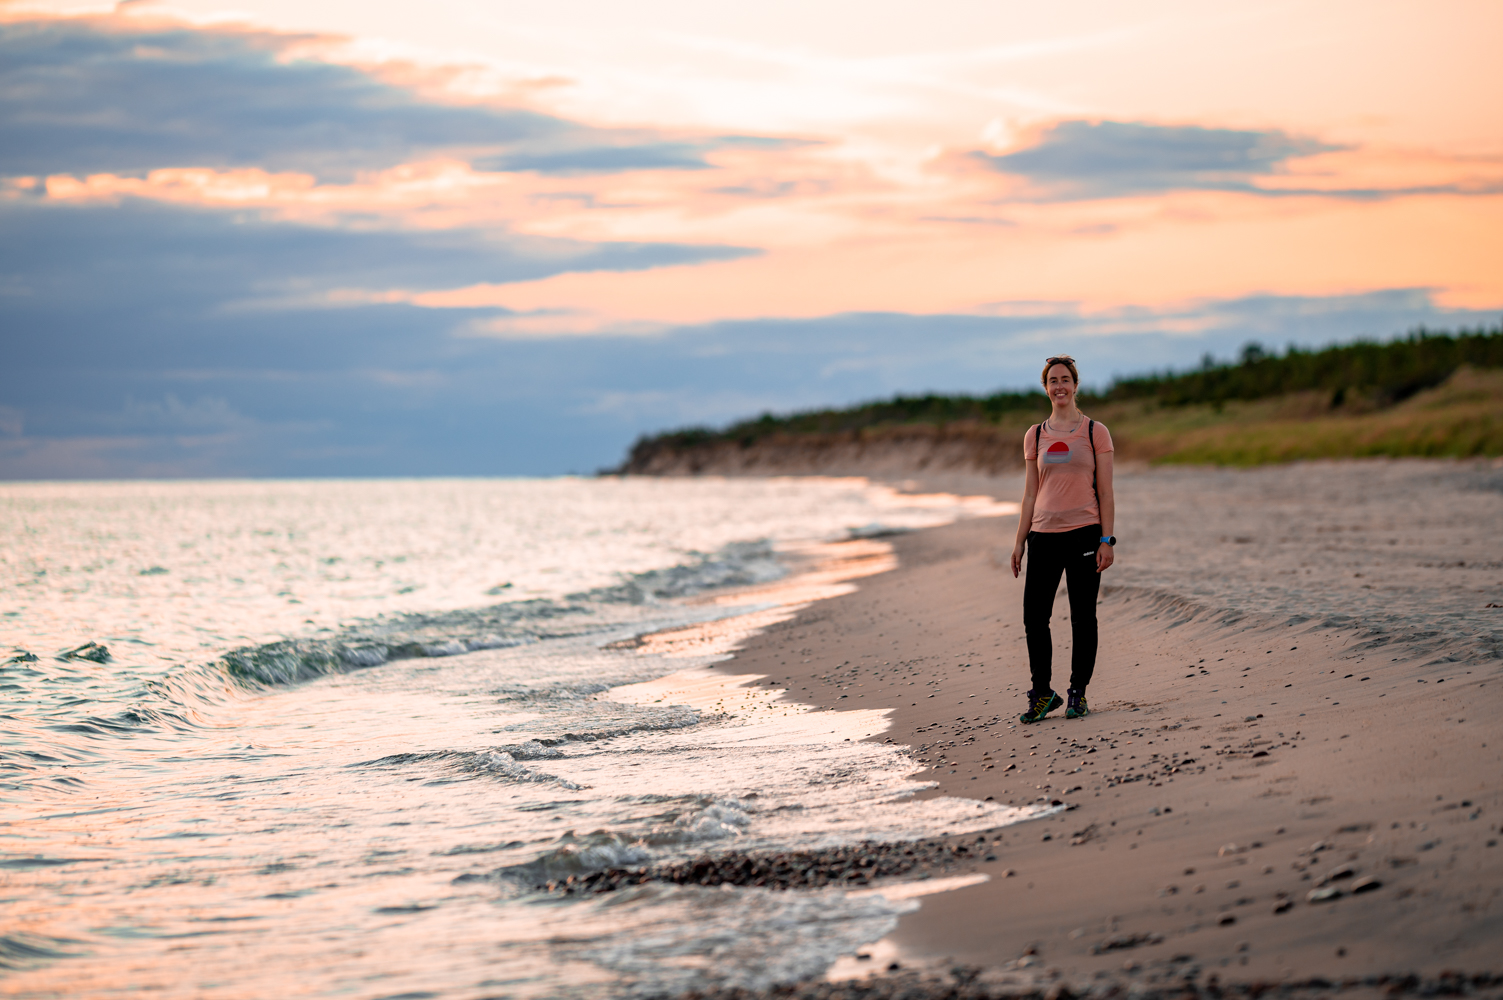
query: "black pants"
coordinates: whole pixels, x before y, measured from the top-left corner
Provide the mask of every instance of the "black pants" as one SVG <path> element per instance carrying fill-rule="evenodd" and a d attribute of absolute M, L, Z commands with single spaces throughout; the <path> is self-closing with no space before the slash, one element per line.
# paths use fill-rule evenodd
<path fill-rule="evenodd" d="M 1024 593 L 1024 622 L 1033 690 L 1041 693 L 1051 689 L 1053 651 L 1050 622 L 1061 573 L 1065 575 L 1069 598 L 1072 633 L 1072 660 L 1070 687 L 1082 690 L 1091 682 L 1098 645 L 1096 605 L 1101 576 L 1095 568 L 1102 527 L 1098 524 L 1063 532 L 1030 532 L 1027 537 L 1027 571 Z"/>

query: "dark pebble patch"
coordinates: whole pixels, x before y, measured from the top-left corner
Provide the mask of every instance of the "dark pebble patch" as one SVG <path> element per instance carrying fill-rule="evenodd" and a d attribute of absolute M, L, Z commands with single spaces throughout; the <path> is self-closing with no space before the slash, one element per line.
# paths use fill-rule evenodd
<path fill-rule="evenodd" d="M 1099 982 L 1080 995 L 1061 982 L 1032 987 L 983 982 L 982 970 L 964 967 L 953 969 L 949 976 L 923 976 L 902 972 L 843 982 L 810 982 L 761 990 L 730 988 L 678 994 L 672 1000 L 1073 1000 L 1078 997 L 1148 1000 L 1257 1000 L 1263 998 L 1298 1000 L 1333 997 L 1360 986 L 1393 997 L 1475 997 L 1503 984 L 1503 974 L 1447 972 L 1431 979 L 1408 974 L 1290 981 L 1219 982 L 1214 974 L 1201 982 L 1190 979 L 1159 984 Z"/>
<path fill-rule="evenodd" d="M 601 893 L 651 882 L 708 886 L 728 885 L 761 887 L 780 890 L 865 885 L 879 878 L 906 875 L 918 869 L 944 868 L 961 861 L 980 861 L 989 853 L 985 842 L 920 841 L 892 843 L 869 842 L 814 851 L 789 851 L 761 854 L 732 851 L 717 855 L 705 855 L 690 861 L 649 867 L 611 869 L 540 883 L 535 888 L 560 894 Z"/>

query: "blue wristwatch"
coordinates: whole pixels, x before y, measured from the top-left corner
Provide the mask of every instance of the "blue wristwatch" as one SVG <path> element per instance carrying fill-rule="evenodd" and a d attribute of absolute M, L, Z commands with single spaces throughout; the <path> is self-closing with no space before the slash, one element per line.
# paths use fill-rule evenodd
<path fill-rule="evenodd" d="M 1115 535 L 1109 535 L 1100 537 L 1100 543 L 1115 547 L 1117 539 Z"/>

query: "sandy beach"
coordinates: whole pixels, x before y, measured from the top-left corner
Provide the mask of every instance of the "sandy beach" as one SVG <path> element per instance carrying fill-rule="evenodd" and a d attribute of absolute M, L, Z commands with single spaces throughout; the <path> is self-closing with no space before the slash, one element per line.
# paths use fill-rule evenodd
<path fill-rule="evenodd" d="M 892 538 L 899 565 L 754 636 L 720 669 L 787 690 L 784 697 L 829 708 L 889 709 L 891 728 L 874 739 L 910 745 L 937 793 L 1017 804 L 1060 802 L 1056 814 L 993 831 L 946 871 L 989 875 L 983 884 L 929 896 L 892 933 L 831 973 L 858 981 L 807 983 L 781 996 L 989 995 L 1038 991 L 1149 994 L 1191 989 L 1258 992 L 1272 985 L 1397 993 L 1440 989 L 1493 996 L 1503 989 L 1503 728 L 1498 711 L 1503 674 L 1503 471 L 1492 464 L 1416 460 L 1302 464 L 1242 471 L 1201 469 L 1123 470 L 1118 479 L 1120 549 L 1100 600 L 1101 646 L 1088 719 L 1019 724 L 1028 677 L 1021 622 L 1022 581 L 1006 570 L 1015 518 L 976 519 Z M 1063 690 L 1068 661 L 1067 602 L 1059 600 L 1054 621 L 1056 686 Z M 991 480 L 992 496 L 1015 500 L 1021 480 Z"/>

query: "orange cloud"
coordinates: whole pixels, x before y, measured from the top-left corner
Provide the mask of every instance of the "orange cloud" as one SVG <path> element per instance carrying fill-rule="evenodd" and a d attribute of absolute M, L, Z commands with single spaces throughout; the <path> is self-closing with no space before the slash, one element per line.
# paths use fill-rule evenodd
<path fill-rule="evenodd" d="M 1132 53 L 1163 52 L 1182 26 L 1122 25 L 1103 7 L 1103 27 L 1087 31 L 1079 23 L 1032 42 L 958 45 L 953 53 L 829 54 L 689 33 L 654 38 L 653 46 L 687 54 L 680 96 L 632 123 L 658 147 L 689 150 L 677 168 L 654 167 L 649 157 L 597 170 L 553 170 L 548 157 L 419 150 L 399 164 L 332 181 L 309 171 L 183 163 L 136 174 L 99 172 L 10 178 L 2 196 L 68 202 L 150 199 L 172 204 L 253 209 L 281 218 L 336 227 L 462 228 L 597 243 L 667 243 L 752 248 L 758 255 L 636 272 L 567 273 L 536 281 L 419 292 L 398 288 L 341 289 L 330 301 L 407 301 L 433 308 L 492 305 L 517 313 L 475 332 L 505 336 L 553 336 L 601 329 L 643 333 L 676 324 L 765 317 L 811 317 L 845 312 L 984 313 L 997 301 L 1074 300 L 1097 310 L 1263 292 L 1320 295 L 1393 287 L 1430 287 L 1447 305 L 1490 306 L 1503 301 L 1503 278 L 1495 276 L 1503 198 L 1503 150 L 1483 140 L 1429 145 L 1378 120 L 1330 110 L 1323 124 L 1296 114 L 1283 82 L 1272 82 L 1264 125 L 1226 124 L 1234 114 L 1149 115 L 1142 108 L 1189 109 L 1190 96 L 1166 97 L 1162 82 L 1132 78 L 1113 113 L 1077 114 L 1071 106 L 1107 104 L 1106 70 L 1078 66 L 1084 50 L 1115 66 Z M 349 37 L 312 33 L 279 43 L 278 58 L 329 59 L 427 96 L 480 105 L 595 114 L 582 131 L 647 113 L 664 84 L 620 52 L 598 65 L 565 56 L 556 37 L 531 61 L 510 50 L 457 55 L 360 34 L 356 17 Z M 702 85 L 725 97 L 727 128 L 757 117 L 802 126 L 734 142 L 702 121 Z M 1461 76 L 1425 83 L 1433 97 L 1469 101 L 1464 113 L 1447 103 L 1448 136 L 1489 116 Z M 1092 98 L 1069 99 L 1057 76 L 1068 63 Z M 1363 100 L 1320 90 L 1321 107 L 1357 109 Z M 1270 45 L 1269 24 L 1250 14 L 1250 46 Z M 1381 16 L 1373 38 L 1386 44 L 1398 36 Z M 1210 18 L 1206 37 L 1225 37 L 1230 22 Z M 1249 93 L 1246 80 L 1219 81 L 1225 93 Z M 754 114 L 741 106 L 759 92 L 768 103 Z M 814 88 L 800 111 L 796 84 Z M 1288 125 L 1265 124 L 1287 111 Z"/>
<path fill-rule="evenodd" d="M 1083 303 L 1090 309 L 1108 310 L 1127 303 L 1163 308 L 1203 297 L 1233 297 L 1261 291 L 1300 295 L 1342 294 L 1384 287 L 1430 287 L 1450 307 L 1487 308 L 1503 300 L 1503 284 L 1493 263 L 1503 258 L 1503 199 L 1415 198 L 1378 205 L 1281 205 L 1276 212 L 1249 209 L 1245 196 L 1207 193 L 1112 207 L 1102 231 L 1080 234 L 1081 226 L 1061 226 L 1057 215 L 999 231 L 979 226 L 916 228 L 901 239 L 848 239 L 810 246 L 781 246 L 759 257 L 629 273 L 568 273 L 533 282 L 480 286 L 416 296 L 411 301 L 433 307 L 500 306 L 526 314 L 475 331 L 509 337 L 635 329 L 647 332 L 664 326 L 767 317 L 807 318 L 849 312 L 988 313 L 996 302 L 1039 299 Z"/>
<path fill-rule="evenodd" d="M 348 185 L 320 184 L 307 174 L 179 169 L 153 171 L 143 179 L 105 175 L 46 178 L 46 195 L 60 201 L 138 197 L 177 203 L 261 208 L 290 219 L 336 225 L 355 213 L 411 228 L 502 227 L 514 233 L 582 240 L 735 245 L 759 248 L 760 256 L 634 272 L 566 273 L 538 281 L 409 293 L 399 289 L 346 290 L 342 301 L 406 301 L 432 308 L 499 306 L 521 313 L 475 329 L 478 334 L 533 337 L 609 331 L 643 333 L 674 325 L 776 316 L 805 318 L 846 312 L 985 313 L 989 303 L 1026 299 L 1069 300 L 1104 309 L 1126 304 L 1159 305 L 1260 291 L 1318 296 L 1387 287 L 1433 287 L 1447 306 L 1487 307 L 1503 300 L 1503 280 L 1491 264 L 1503 257 L 1503 196 L 1417 195 L 1373 202 L 1315 195 L 1277 199 L 1239 192 L 1188 192 L 1065 203 L 1014 202 L 976 171 L 958 173 L 932 185 L 898 186 L 854 167 L 807 154 L 797 157 L 739 155 L 708 172 L 651 171 L 587 178 L 481 173 L 458 161 L 432 161 L 371 173 Z M 1375 165 L 1366 180 L 1420 184 L 1448 180 L 1447 163 L 1414 156 Z"/>

